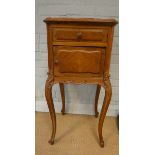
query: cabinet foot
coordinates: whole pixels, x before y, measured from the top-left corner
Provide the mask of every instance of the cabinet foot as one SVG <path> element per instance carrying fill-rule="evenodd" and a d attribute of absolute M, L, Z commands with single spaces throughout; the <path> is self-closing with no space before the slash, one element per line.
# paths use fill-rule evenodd
<path fill-rule="evenodd" d="M 100 145 L 103 149 L 104 145 L 104 141 L 100 141 Z"/>
<path fill-rule="evenodd" d="M 65 115 L 65 113 L 62 109 L 61 111 L 62 115 Z"/>
<path fill-rule="evenodd" d="M 55 144 L 54 143 L 54 140 L 51 139 L 47 142 L 51 145 Z"/>
<path fill-rule="evenodd" d="M 99 112 L 98 112 L 96 113 L 95 114 L 96 119 L 97 118 L 99 114 Z"/>

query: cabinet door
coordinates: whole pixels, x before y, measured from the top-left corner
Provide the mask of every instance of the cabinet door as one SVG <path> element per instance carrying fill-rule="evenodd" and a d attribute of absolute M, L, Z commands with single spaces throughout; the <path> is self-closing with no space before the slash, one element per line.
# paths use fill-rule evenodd
<path fill-rule="evenodd" d="M 104 53 L 105 55 L 104 49 L 100 48 L 86 47 L 65 47 L 61 46 L 59 47 L 55 47 L 54 50 L 54 62 L 55 68 L 54 66 L 55 71 L 55 75 L 59 76 L 61 74 L 70 73 L 79 74 L 83 74 L 87 73 L 92 74 L 101 74 L 102 70 L 103 72 Z"/>

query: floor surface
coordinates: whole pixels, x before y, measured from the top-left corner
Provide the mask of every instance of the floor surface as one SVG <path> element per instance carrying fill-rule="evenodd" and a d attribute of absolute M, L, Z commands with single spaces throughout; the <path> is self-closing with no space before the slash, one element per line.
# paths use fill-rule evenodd
<path fill-rule="evenodd" d="M 36 146 L 36 155 L 118 155 L 119 146 L 118 144 L 119 138 L 116 118 L 114 117 L 106 117 L 103 127 L 103 136 L 105 145 L 103 149 L 99 146 L 98 131 L 97 129 L 98 125 L 98 119 L 93 116 L 85 115 L 77 115 L 67 114 L 63 115 L 59 114 L 56 114 L 57 124 L 57 129 L 56 134 L 55 141 L 54 145 L 50 145 L 48 142 L 49 138 L 50 140 L 52 126 L 49 113 L 46 113 L 36 112 Z"/>

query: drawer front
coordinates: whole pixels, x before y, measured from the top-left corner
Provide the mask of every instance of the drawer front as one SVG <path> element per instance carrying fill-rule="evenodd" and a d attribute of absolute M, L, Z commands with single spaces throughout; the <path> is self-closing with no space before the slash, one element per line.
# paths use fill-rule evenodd
<path fill-rule="evenodd" d="M 81 47 L 55 47 L 54 50 L 54 57 L 55 75 L 57 76 L 70 73 L 74 73 L 76 74 L 81 73 L 97 74 L 101 74 L 101 73 L 103 69 L 104 53 L 103 49 L 99 48 Z"/>
<path fill-rule="evenodd" d="M 84 41 L 91 42 L 89 41 L 100 42 L 105 42 L 107 41 L 108 29 L 104 28 L 106 29 L 88 29 L 80 28 L 82 29 L 72 28 L 54 28 L 53 33 L 54 37 L 53 35 L 53 41 L 57 42 L 58 41 Z"/>

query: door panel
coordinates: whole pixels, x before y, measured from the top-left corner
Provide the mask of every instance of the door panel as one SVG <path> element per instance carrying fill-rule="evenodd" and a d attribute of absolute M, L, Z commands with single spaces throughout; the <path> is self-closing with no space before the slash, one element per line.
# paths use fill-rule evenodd
<path fill-rule="evenodd" d="M 101 74 L 102 70 L 103 72 L 103 68 L 104 54 L 105 54 L 104 49 L 100 48 L 86 47 L 66 47 L 60 46 L 54 48 L 54 55 L 55 75 L 64 74 L 74 73 L 75 74 L 81 73 L 86 74 Z"/>

